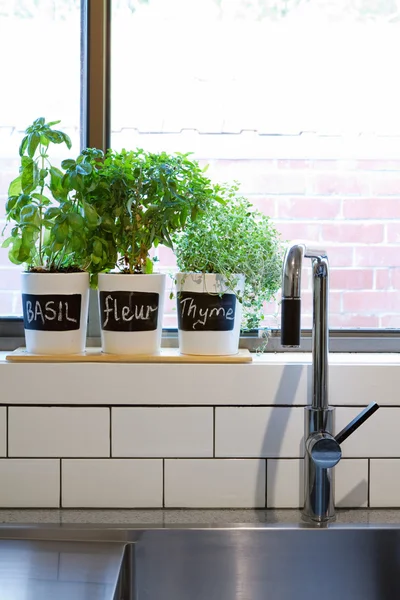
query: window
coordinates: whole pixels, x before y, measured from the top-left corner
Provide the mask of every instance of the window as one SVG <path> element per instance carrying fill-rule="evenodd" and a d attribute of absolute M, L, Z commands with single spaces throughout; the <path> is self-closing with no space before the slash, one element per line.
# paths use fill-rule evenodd
<path fill-rule="evenodd" d="M 80 34 L 81 9 L 79 0 L 38 0 L 31 2 L 24 0 L 14 0 L 0 3 L 0 78 L 3 83 L 0 102 L 1 109 L 0 124 L 0 227 L 4 227 L 4 210 L 9 182 L 19 174 L 18 149 L 24 129 L 35 119 L 42 116 L 50 120 L 61 119 L 63 129 L 71 138 L 74 152 L 78 152 L 80 143 Z M 20 316 L 22 312 L 20 297 L 20 267 L 10 265 L 6 249 L 0 249 L 0 316 Z M 65 146 L 60 152 L 60 160 L 67 157 Z"/>
<path fill-rule="evenodd" d="M 136 146 L 151 150 L 193 151 L 196 158 L 211 165 L 208 173 L 217 180 L 240 180 L 243 191 L 257 207 L 275 219 L 284 239 L 310 240 L 327 249 L 331 266 L 330 321 L 331 328 L 399 328 L 400 322 L 398 303 L 400 288 L 400 136 L 399 116 L 400 88 L 395 75 L 400 48 L 400 23 L 397 4 L 378 0 L 360 2 L 313 0 L 280 1 L 260 0 L 153 0 L 133 3 L 128 0 L 113 3 L 112 24 L 112 91 L 111 145 L 117 149 Z M 310 328 L 312 308 L 310 269 L 304 277 L 302 326 Z M 172 252 L 160 249 L 161 266 L 166 270 L 175 267 Z M 276 305 L 266 308 L 266 325 L 279 327 Z M 167 305 L 166 325 L 176 325 L 173 301 Z"/>
<path fill-rule="evenodd" d="M 4 206 L 8 184 L 17 171 L 16 151 L 25 125 L 38 116 L 60 119 L 73 140 L 72 154 L 78 153 L 81 130 L 79 118 L 82 96 L 88 108 L 85 145 L 110 146 L 116 149 L 139 147 L 155 151 L 192 151 L 195 158 L 211 165 L 208 172 L 215 181 L 241 181 L 243 191 L 257 207 L 273 218 L 283 238 L 314 242 L 328 249 L 331 267 L 330 327 L 359 337 L 364 348 L 363 330 L 386 330 L 400 327 L 398 304 L 400 288 L 400 125 L 398 114 L 400 91 L 396 76 L 400 44 L 400 23 L 397 4 L 380 0 L 362 0 L 355 4 L 346 0 L 98 0 L 15 0 L 0 4 L 0 50 L 5 57 L 14 48 L 11 61 L 0 62 L 0 75 L 12 93 L 2 94 L 0 130 L 0 199 Z M 9 265 L 5 250 L 0 250 L 0 316 L 20 315 L 18 269 Z M 307 268 L 303 276 L 303 328 L 311 327 L 311 276 Z M 174 256 L 168 249 L 159 248 L 160 267 L 164 271 L 175 270 Z M 266 325 L 279 329 L 278 304 L 266 307 Z M 176 327 L 175 303 L 167 301 L 165 327 Z M 81 57 L 81 23 L 85 35 L 87 26 L 90 50 Z M 36 40 L 46 39 L 44 47 Z"/>

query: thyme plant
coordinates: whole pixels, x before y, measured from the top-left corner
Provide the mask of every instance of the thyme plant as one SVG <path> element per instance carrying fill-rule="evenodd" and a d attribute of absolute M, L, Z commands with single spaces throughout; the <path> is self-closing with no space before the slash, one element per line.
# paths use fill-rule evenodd
<path fill-rule="evenodd" d="M 242 329 L 257 329 L 264 318 L 264 303 L 272 300 L 281 285 L 281 273 L 283 258 L 283 248 L 280 237 L 270 218 L 254 208 L 249 201 L 238 193 L 237 184 L 218 190 L 225 201 L 209 205 L 204 213 L 194 222 L 190 220 L 181 234 L 175 237 L 177 263 L 181 272 L 218 273 L 222 275 L 231 289 L 235 290 L 238 273 L 245 276 L 245 284 L 243 296 L 237 295 L 243 307 L 243 316 Z"/>

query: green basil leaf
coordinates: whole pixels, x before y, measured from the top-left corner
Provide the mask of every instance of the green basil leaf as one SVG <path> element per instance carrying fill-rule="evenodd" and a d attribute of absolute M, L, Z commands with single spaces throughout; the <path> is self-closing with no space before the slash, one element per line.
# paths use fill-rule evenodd
<path fill-rule="evenodd" d="M 76 161 L 73 159 L 66 159 L 61 162 L 61 167 L 66 170 L 71 169 L 69 168 L 74 168 L 76 164 Z"/>
<path fill-rule="evenodd" d="M 6 203 L 5 210 L 6 208 L 6 213 L 8 213 L 12 211 L 15 206 L 17 202 L 18 198 L 17 196 L 13 196 L 9 197 Z"/>
<path fill-rule="evenodd" d="M 53 233 L 54 233 L 56 242 L 63 244 L 68 236 L 69 232 L 69 227 L 67 222 L 63 222 L 65 223 L 58 224 L 54 226 Z"/>
<path fill-rule="evenodd" d="M 16 207 L 20 210 L 25 206 L 31 203 L 31 196 L 26 194 L 21 194 L 18 198 L 17 202 Z"/>
<path fill-rule="evenodd" d="M 76 169 L 77 173 L 81 174 L 86 175 L 90 174 L 92 171 L 92 167 L 90 163 L 86 163 L 82 162 L 84 163 L 77 164 Z"/>
<path fill-rule="evenodd" d="M 53 219 L 59 215 L 61 211 L 60 212 L 60 208 L 56 207 L 51 207 L 47 209 L 44 215 L 44 218 L 47 219 Z"/>
<path fill-rule="evenodd" d="M 39 210 L 37 206 L 33 204 L 28 204 L 21 209 L 20 220 L 22 224 L 30 224 L 38 226 L 40 225 L 40 219 Z"/>
<path fill-rule="evenodd" d="M 65 143 L 68 149 L 71 149 L 72 145 L 71 139 L 70 138 L 66 133 L 62 132 L 61 132 L 63 136 L 64 140 Z"/>
<path fill-rule="evenodd" d="M 64 175 L 61 170 L 55 167 L 50 167 L 50 183 L 49 187 L 55 199 L 60 201 L 66 198 L 68 194 L 68 190 L 64 187 L 63 183 L 63 179 Z"/>
<path fill-rule="evenodd" d="M 8 237 L 8 238 L 4 240 L 1 246 L 3 248 L 7 248 L 14 242 L 14 238 L 12 237 Z"/>
<path fill-rule="evenodd" d="M 19 148 L 19 155 L 22 156 L 23 156 L 28 144 L 28 140 L 29 136 L 25 136 L 22 140 L 20 145 Z"/>
<path fill-rule="evenodd" d="M 79 214 L 75 212 L 71 212 L 70 214 L 69 212 L 67 219 L 70 227 L 75 231 L 79 231 L 83 229 L 84 225 L 84 221 L 83 217 Z"/>
<path fill-rule="evenodd" d="M 8 192 L 8 196 L 18 196 L 21 194 L 22 190 L 21 183 L 22 179 L 21 176 L 19 176 L 11 182 L 9 186 Z"/>
<path fill-rule="evenodd" d="M 21 178 L 22 191 L 27 194 L 33 191 L 37 186 L 39 178 L 39 171 L 37 166 L 35 162 L 31 160 L 31 162 L 26 164 L 23 168 Z"/>
<path fill-rule="evenodd" d="M 87 221 L 89 227 L 94 227 L 98 226 L 100 222 L 100 218 L 93 206 L 86 202 L 84 202 L 84 214 Z"/>
<path fill-rule="evenodd" d="M 36 132 L 32 132 L 34 133 L 29 134 L 28 139 L 27 150 L 29 157 L 33 158 L 33 157 L 40 142 L 40 134 Z"/>

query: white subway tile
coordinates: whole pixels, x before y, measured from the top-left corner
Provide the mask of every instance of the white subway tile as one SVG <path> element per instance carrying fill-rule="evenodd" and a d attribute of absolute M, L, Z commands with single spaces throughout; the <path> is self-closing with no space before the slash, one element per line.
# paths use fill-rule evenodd
<path fill-rule="evenodd" d="M 361 458 L 376 457 L 400 457 L 400 437 L 399 433 L 400 413 L 400 408 L 386 407 L 382 407 L 375 413 L 348 438 L 342 444 L 343 457 Z M 363 408 L 353 408 L 339 407 L 336 411 L 336 432 L 338 432 L 350 422 Z"/>
<path fill-rule="evenodd" d="M 165 463 L 165 506 L 177 508 L 258 508 L 265 507 L 265 460 L 250 460 L 186 459 L 179 460 L 169 459 Z"/>
<path fill-rule="evenodd" d="M 291 458 L 303 456 L 304 414 L 304 409 L 300 407 L 293 408 L 287 407 L 241 407 L 237 408 L 216 408 L 215 440 L 216 456 L 221 457 L 284 457 Z"/>
<path fill-rule="evenodd" d="M 213 453 L 213 407 L 170 408 L 156 407 L 148 408 L 112 408 L 112 457 L 211 457 Z"/>
<path fill-rule="evenodd" d="M 373 508 L 400 508 L 400 460 L 380 460 L 371 460 L 370 465 L 370 506 Z"/>
<path fill-rule="evenodd" d="M 21 459 L 2 459 L 0 462 L 0 506 L 7 508 L 55 508 L 59 507 L 60 495 L 60 465 L 59 460 Z"/>
<path fill-rule="evenodd" d="M 5 457 L 6 455 L 6 434 L 7 426 L 6 407 L 0 407 L 0 457 Z"/>
<path fill-rule="evenodd" d="M 374 355 L 372 364 L 364 364 L 358 365 L 349 363 L 349 355 L 343 355 L 343 364 L 330 364 L 330 403 L 336 405 L 366 405 L 373 401 L 387 405 L 398 404 L 398 396 L 397 391 L 400 385 L 400 370 L 396 364 L 376 364 L 381 360 L 389 362 L 394 359 L 389 355 Z"/>
<path fill-rule="evenodd" d="M 62 506 L 66 508 L 157 508 L 162 507 L 163 485 L 163 477 L 162 460 L 147 459 L 103 459 L 81 460 L 62 460 Z"/>
<path fill-rule="evenodd" d="M 279 364 L 265 355 L 263 362 L 256 359 L 250 364 L 166 364 L 80 363 L 53 363 L 50 370 L 48 364 L 24 364 L 0 363 L 2 387 L 6 403 L 17 404 L 23 397 L 26 404 L 97 404 L 127 405 L 142 405 L 144 397 L 147 405 L 169 404 L 174 405 L 209 405 L 306 404 L 310 382 L 310 365 L 304 364 L 304 356 L 296 357 L 297 364 L 287 364 L 283 354 Z M 69 384 L 58 386 L 56 395 L 53 387 L 63 380 Z"/>
<path fill-rule="evenodd" d="M 368 504 L 368 459 L 342 459 L 335 468 L 335 503 L 338 508 L 355 508 L 366 507 Z"/>
<path fill-rule="evenodd" d="M 267 464 L 267 508 L 298 508 L 303 506 L 304 502 L 303 469 L 303 459 L 268 459 Z"/>
<path fill-rule="evenodd" d="M 304 507 L 304 464 L 302 459 L 268 459 L 267 464 L 267 508 L 293 508 Z M 335 503 L 337 507 L 346 508 L 354 508 L 367 506 L 368 500 L 368 460 L 362 459 L 344 459 L 335 468 Z"/>
<path fill-rule="evenodd" d="M 91 407 L 87 408 L 47 407 L 10 407 L 8 425 L 9 456 L 18 457 L 100 457 L 109 456 L 110 450 L 109 409 Z"/>

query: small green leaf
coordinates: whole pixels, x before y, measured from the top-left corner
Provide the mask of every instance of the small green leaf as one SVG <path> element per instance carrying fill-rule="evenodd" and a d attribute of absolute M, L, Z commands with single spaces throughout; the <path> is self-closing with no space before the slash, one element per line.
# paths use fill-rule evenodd
<path fill-rule="evenodd" d="M 64 186 L 63 179 L 64 175 L 61 170 L 57 168 L 52 166 L 50 169 L 50 183 L 49 187 L 55 199 L 60 201 L 66 198 L 68 194 L 68 190 Z"/>
<path fill-rule="evenodd" d="M 8 196 L 18 196 L 21 194 L 22 190 L 21 183 L 22 179 L 21 176 L 19 176 L 11 182 L 9 186 L 8 192 Z"/>
<path fill-rule="evenodd" d="M 41 118 L 37 118 L 34 122 L 34 125 L 38 125 L 43 126 L 45 123 L 45 119 L 43 117 L 39 117 Z"/>
<path fill-rule="evenodd" d="M 44 218 L 47 219 L 53 219 L 59 215 L 61 211 L 60 212 L 60 208 L 56 207 L 51 207 L 47 209 L 44 215 Z"/>
<path fill-rule="evenodd" d="M 82 237 L 80 236 L 75 232 L 73 232 L 71 238 L 71 248 L 74 253 L 84 247 L 84 241 Z"/>
<path fill-rule="evenodd" d="M 93 254 L 91 256 L 91 261 L 95 264 L 99 264 L 101 262 L 101 258 Z"/>
<path fill-rule="evenodd" d="M 45 179 L 48 174 L 48 170 L 46 169 L 40 169 L 40 171 L 39 175 L 40 179 Z"/>
<path fill-rule="evenodd" d="M 64 141 L 63 136 L 60 131 L 54 130 L 50 130 L 50 129 L 43 132 L 43 134 L 46 138 L 48 140 L 55 144 L 59 144 L 63 142 Z"/>
<path fill-rule="evenodd" d="M 152 274 L 153 272 L 153 261 L 149 258 L 146 259 L 145 270 L 145 274 Z"/>
<path fill-rule="evenodd" d="M 84 214 L 87 221 L 89 227 L 94 227 L 98 226 L 100 222 L 100 218 L 93 206 L 86 202 L 84 202 Z"/>
<path fill-rule="evenodd" d="M 64 140 L 65 143 L 68 149 L 71 149 L 72 145 L 71 139 L 70 138 L 66 133 L 62 132 L 61 132 L 63 136 Z"/>
<path fill-rule="evenodd" d="M 28 204 L 21 209 L 20 220 L 21 224 L 28 224 L 33 225 L 39 227 L 40 225 L 40 219 L 39 210 L 37 206 L 33 204 Z"/>
<path fill-rule="evenodd" d="M 60 123 L 61 121 L 59 120 L 55 120 L 57 121 L 53 121 L 46 123 L 47 128 L 48 127 L 51 127 Z"/>
<path fill-rule="evenodd" d="M 66 170 L 71 169 L 69 168 L 74 168 L 76 164 L 76 161 L 73 159 L 66 159 L 61 162 L 61 167 Z"/>
<path fill-rule="evenodd" d="M 37 186 L 39 178 L 39 171 L 37 166 L 35 162 L 31 160 L 32 161 L 28 163 L 23 167 L 21 180 L 22 190 L 24 193 L 28 194 L 34 190 Z"/>
<path fill-rule="evenodd" d="M 65 223 L 57 224 L 55 225 L 53 231 L 55 238 L 56 242 L 63 244 L 68 236 L 69 231 L 69 227 L 67 222 L 63 222 Z"/>
<path fill-rule="evenodd" d="M 17 202 L 16 207 L 20 210 L 25 206 L 31 203 L 31 196 L 26 194 L 21 194 L 18 198 Z"/>
<path fill-rule="evenodd" d="M 33 158 L 35 154 L 37 148 L 40 142 L 40 134 L 36 132 L 31 132 L 33 133 L 29 134 L 28 139 L 27 150 L 29 157 Z"/>
<path fill-rule="evenodd" d="M 6 208 L 6 213 L 10 213 L 16 205 L 18 198 L 17 196 L 13 196 L 9 197 L 6 203 L 5 210 Z"/>
<path fill-rule="evenodd" d="M 72 212 L 68 214 L 67 219 L 70 227 L 75 231 L 81 231 L 84 227 L 84 221 L 83 217 L 79 214 L 75 212 Z"/>
<path fill-rule="evenodd" d="M 8 237 L 8 238 L 4 240 L 1 247 L 3 248 L 7 248 L 14 242 L 14 238 L 12 237 Z"/>
<path fill-rule="evenodd" d="M 19 155 L 22 156 L 23 156 L 28 144 L 28 140 L 29 136 L 25 136 L 22 140 L 20 145 L 19 148 Z"/>
<path fill-rule="evenodd" d="M 92 165 L 91 167 L 90 163 L 86 163 L 82 162 L 84 163 L 77 164 L 76 168 L 76 172 L 83 175 L 87 175 L 91 173 L 92 171 Z"/>
<path fill-rule="evenodd" d="M 99 257 L 102 257 L 103 253 L 103 249 L 102 244 L 99 240 L 95 240 L 93 244 L 93 254 L 94 254 Z"/>

